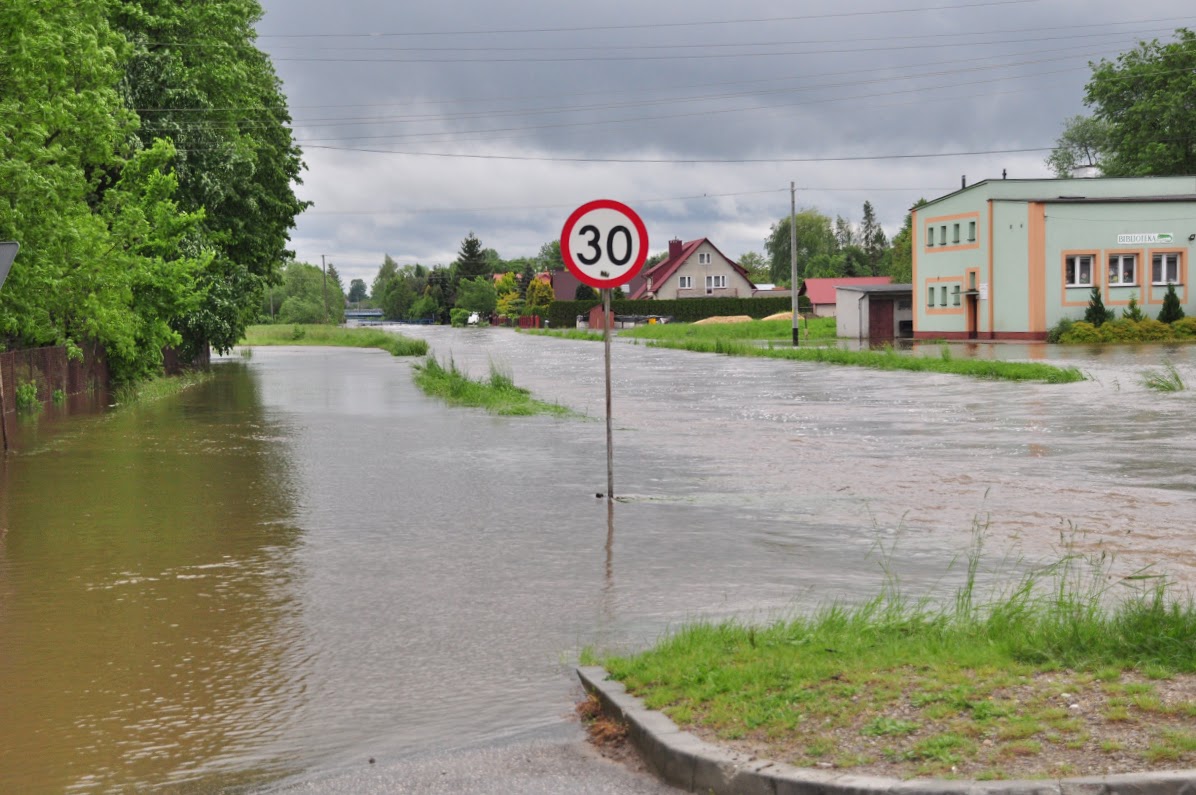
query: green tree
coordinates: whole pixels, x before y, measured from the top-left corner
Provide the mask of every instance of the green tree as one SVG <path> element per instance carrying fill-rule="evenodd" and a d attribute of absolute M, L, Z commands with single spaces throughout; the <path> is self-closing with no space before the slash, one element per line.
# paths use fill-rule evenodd
<path fill-rule="evenodd" d="M 542 271 L 546 271 L 551 272 L 565 269 L 565 265 L 561 252 L 559 239 L 555 239 L 543 244 L 540 249 L 536 258 L 538 267 Z"/>
<path fill-rule="evenodd" d="M 815 257 L 822 254 L 829 255 L 834 254 L 837 248 L 830 218 L 812 208 L 806 208 L 796 214 L 797 246 L 797 273 L 799 281 L 804 277 L 806 265 Z M 791 272 L 790 257 L 790 237 L 791 217 L 787 216 L 773 224 L 764 245 L 769 262 L 769 275 L 772 283 L 789 285 Z"/>
<path fill-rule="evenodd" d="M 495 311 L 497 304 L 497 292 L 493 279 L 489 276 L 480 276 L 473 279 L 461 281 L 458 287 L 456 307 L 487 316 Z"/>
<path fill-rule="evenodd" d="M 368 292 L 364 280 L 357 278 L 351 280 L 349 292 L 347 297 L 350 303 L 359 304 L 367 298 Z"/>
<path fill-rule="evenodd" d="M 912 284 L 912 213 L 907 213 L 901 228 L 895 236 L 889 249 L 886 253 L 887 262 L 882 265 L 882 272 L 890 277 L 895 284 Z M 915 210 L 927 204 L 926 199 L 920 198 L 913 208 Z"/>
<path fill-rule="evenodd" d="M 857 244 L 856 232 L 851 223 L 846 219 L 841 216 L 836 216 L 834 224 L 834 231 L 836 242 L 838 248 L 843 248 L 847 246 Z"/>
<path fill-rule="evenodd" d="M 1102 153 L 1106 150 L 1109 133 L 1108 123 L 1098 118 L 1076 115 L 1067 120 L 1064 125 L 1064 130 L 1056 143 L 1056 147 L 1046 159 L 1046 164 L 1058 178 L 1072 178 L 1074 169 L 1088 167 L 1100 168 Z"/>
<path fill-rule="evenodd" d="M 1158 320 L 1165 323 L 1171 323 L 1183 318 L 1185 315 L 1176 292 L 1174 284 L 1168 283 L 1164 298 L 1160 312 L 1158 316 Z"/>
<path fill-rule="evenodd" d="M 1113 313 L 1105 308 L 1099 286 L 1094 286 L 1091 291 L 1089 302 L 1084 315 L 1084 320 L 1097 328 L 1107 321 L 1113 319 Z"/>
<path fill-rule="evenodd" d="M 738 264 L 747 271 L 750 279 L 756 284 L 767 283 L 770 281 L 771 277 L 768 263 L 760 253 L 753 251 L 749 251 L 740 256 Z"/>
<path fill-rule="evenodd" d="M 119 86 L 127 107 L 136 109 L 143 119 L 135 135 L 146 148 L 157 138 L 168 138 L 178 146 L 178 200 L 182 211 L 205 213 L 198 243 L 216 252 L 196 281 L 203 299 L 193 312 L 176 319 L 186 352 L 195 352 L 207 343 L 222 351 L 234 345 L 256 313 L 264 287 L 274 281 L 277 269 L 292 256 L 286 246 L 295 217 L 308 205 L 293 193 L 304 164 L 291 135 L 289 111 L 279 81 L 267 56 L 255 46 L 255 25 L 263 15 L 258 0 L 214 0 L 202 3 L 178 3 L 167 0 L 110 0 L 111 19 L 129 43 Z"/>
<path fill-rule="evenodd" d="M 339 274 L 335 267 L 332 263 L 328 263 L 326 269 L 327 277 L 330 287 L 335 286 L 336 290 L 343 295 L 345 292 L 343 283 Z"/>
<path fill-rule="evenodd" d="M 472 231 L 463 240 L 455 263 L 456 271 L 455 284 L 481 276 L 488 275 L 492 272 L 486 259 L 482 245 Z"/>
<path fill-rule="evenodd" d="M 535 281 L 536 272 L 531 262 L 526 262 L 519 276 L 519 297 L 525 300 L 528 287 Z"/>
<path fill-rule="evenodd" d="M 860 229 L 861 247 L 864 259 L 863 267 L 859 268 L 854 265 L 849 266 L 848 270 L 860 270 L 859 275 L 876 275 L 880 273 L 882 261 L 885 251 L 888 247 L 888 242 L 882 227 L 876 218 L 874 209 L 869 201 L 865 201 L 863 207 L 863 216 Z"/>
<path fill-rule="evenodd" d="M 1137 302 L 1136 295 L 1131 295 L 1125 308 L 1122 313 L 1122 317 L 1133 322 L 1139 322 L 1146 318 Z"/>
<path fill-rule="evenodd" d="M 1196 104 L 1191 100 L 1196 94 L 1196 33 L 1182 27 L 1176 32 L 1174 41 L 1164 44 L 1156 40 L 1140 43 L 1136 48 L 1117 57 L 1116 61 L 1102 60 L 1093 66 L 1093 73 L 1086 87 L 1085 103 L 1093 109 L 1093 116 L 1107 127 L 1106 150 L 1101 161 L 1102 172 L 1108 176 L 1186 175 L 1196 174 Z"/>
<path fill-rule="evenodd" d="M 294 261 L 286 264 L 282 272 L 282 290 L 283 298 L 279 311 L 279 320 L 284 323 L 325 323 L 325 279 L 321 267 Z M 344 312 L 344 294 L 330 281 L 327 286 L 327 322 L 337 324 L 343 322 Z"/>
<path fill-rule="evenodd" d="M 583 301 L 598 300 L 600 297 L 597 291 L 589 285 L 584 283 L 579 283 L 575 291 L 574 300 Z"/>

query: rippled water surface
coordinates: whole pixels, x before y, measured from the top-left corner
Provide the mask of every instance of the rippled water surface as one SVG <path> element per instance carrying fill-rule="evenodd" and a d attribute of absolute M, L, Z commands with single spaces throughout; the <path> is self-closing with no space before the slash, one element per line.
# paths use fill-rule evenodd
<path fill-rule="evenodd" d="M 911 591 L 945 590 L 958 580 L 947 565 L 967 547 L 976 520 L 987 525 L 993 561 L 1009 551 L 1042 560 L 1070 529 L 1085 550 L 1111 549 L 1125 570 L 1156 560 L 1190 582 L 1196 562 L 1188 527 L 1196 513 L 1196 454 L 1190 393 L 1160 394 L 1140 386 L 1141 373 L 1168 358 L 1196 383 L 1191 348 L 1092 351 L 1028 346 L 957 346 L 955 354 L 1070 359 L 1094 380 L 1053 387 L 694 354 L 619 343 L 614 348 L 616 494 L 613 516 L 594 494 L 606 487 L 601 344 L 524 336 L 505 330 L 416 328 L 438 355 L 479 376 L 495 365 L 538 394 L 588 415 L 579 419 L 503 418 L 441 406 L 413 389 L 409 362 L 372 350 L 262 349 L 217 363 L 217 378 L 174 399 L 59 424 L 53 432 L 24 431 L 26 446 L 0 467 L 0 792 L 103 792 L 151 788 L 200 791 L 328 775 L 371 756 L 390 759 L 495 741 L 563 723 L 575 694 L 569 667 L 581 646 L 636 648 L 687 618 L 735 615 L 761 617 L 835 598 L 869 596 L 882 582 L 878 544 Z"/>

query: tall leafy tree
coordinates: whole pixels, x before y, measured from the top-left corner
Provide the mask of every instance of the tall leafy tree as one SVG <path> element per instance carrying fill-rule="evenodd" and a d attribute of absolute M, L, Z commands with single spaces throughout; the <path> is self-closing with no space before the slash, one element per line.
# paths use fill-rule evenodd
<path fill-rule="evenodd" d="M 1046 164 L 1058 178 L 1071 178 L 1075 169 L 1089 167 L 1100 168 L 1102 157 L 1108 146 L 1109 126 L 1107 122 L 1099 118 L 1077 115 L 1065 121 L 1063 132 L 1057 140 L 1055 148 L 1046 159 Z"/>
<path fill-rule="evenodd" d="M 797 274 L 799 280 L 805 278 L 806 266 L 817 256 L 835 254 L 837 247 L 831 219 L 811 207 L 798 212 L 796 216 L 797 244 Z M 792 220 L 789 215 L 773 224 L 764 245 L 769 260 L 770 278 L 774 283 L 789 285 L 791 279 L 790 246 L 790 229 Z"/>
<path fill-rule="evenodd" d="M 1107 127 L 1106 150 L 1101 161 L 1102 172 L 1109 176 L 1181 175 L 1196 174 L 1196 102 L 1191 101 L 1196 95 L 1196 34 L 1184 27 L 1176 31 L 1174 41 L 1165 44 L 1158 41 L 1144 42 L 1112 61 L 1103 59 L 1093 66 L 1093 73 L 1086 87 L 1085 103 L 1093 109 L 1093 116 Z"/>
<path fill-rule="evenodd" d="M 294 194 L 303 165 L 290 131 L 290 116 L 279 81 L 267 56 L 256 47 L 254 25 L 263 15 L 258 0 L 211 0 L 201 3 L 181 3 L 170 0 L 111 0 L 112 20 L 131 44 L 120 85 L 126 104 L 143 118 L 136 136 L 144 147 L 157 138 L 168 138 L 177 145 L 178 200 L 183 211 L 204 211 L 201 243 L 216 253 L 198 278 L 202 300 L 198 309 L 176 320 L 186 350 L 194 351 L 207 344 L 225 351 L 237 341 L 254 314 L 265 285 L 276 280 L 279 267 L 291 257 L 286 244 L 296 216 L 308 205 Z"/>
<path fill-rule="evenodd" d="M 364 280 L 357 278 L 350 281 L 350 288 L 347 297 L 348 301 L 357 305 L 368 297 L 368 292 Z"/>

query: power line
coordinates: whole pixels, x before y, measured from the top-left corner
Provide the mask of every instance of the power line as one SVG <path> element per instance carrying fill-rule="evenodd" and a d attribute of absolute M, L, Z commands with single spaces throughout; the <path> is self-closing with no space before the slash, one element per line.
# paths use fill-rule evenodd
<path fill-rule="evenodd" d="M 611 164 L 743 164 L 848 162 L 884 160 L 920 159 L 1001 154 L 1012 154 L 1051 151 L 1054 146 L 930 153 L 909 153 L 878 155 L 810 157 L 729 158 L 612 158 L 478 154 L 389 150 L 318 145 L 307 148 L 312 149 L 435 158 L 551 162 L 602 163 Z"/>
<path fill-rule="evenodd" d="M 927 11 L 955 11 L 975 8 L 1017 5 L 1038 2 L 1038 0 L 991 0 L 967 4 L 912 7 L 893 9 L 770 17 L 678 22 L 642 23 L 619 25 L 596 25 L 555 27 L 441 31 L 417 31 L 378 33 L 323 33 L 291 34 L 259 34 L 257 38 L 377 38 L 460 35 L 497 35 L 538 33 L 591 32 L 603 30 L 632 30 L 770 23 L 824 19 L 853 18 L 912 13 Z"/>

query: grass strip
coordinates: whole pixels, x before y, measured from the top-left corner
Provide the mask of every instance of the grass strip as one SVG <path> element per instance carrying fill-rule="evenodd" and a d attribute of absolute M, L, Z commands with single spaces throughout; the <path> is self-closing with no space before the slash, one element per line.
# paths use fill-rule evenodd
<path fill-rule="evenodd" d="M 590 331 L 583 329 L 517 329 L 518 333 L 527 334 L 535 336 L 542 336 L 566 339 L 590 341 L 604 341 L 604 334 L 600 331 Z"/>
<path fill-rule="evenodd" d="M 354 328 L 313 324 L 289 324 L 285 325 L 256 325 L 248 327 L 242 344 L 253 346 L 323 346 L 369 348 L 376 348 L 388 351 L 395 356 L 422 356 L 428 353 L 428 342 L 373 328 L 358 327 Z"/>
<path fill-rule="evenodd" d="M 650 346 L 736 356 L 750 356 L 865 367 L 883 370 L 898 370 L 947 373 L 987 379 L 1042 382 L 1055 384 L 1076 382 L 1086 380 L 1076 367 L 1063 367 L 1042 363 L 953 358 L 945 347 L 940 357 L 913 356 L 899 353 L 893 349 L 851 351 L 829 346 L 801 347 L 762 347 L 741 341 L 717 338 L 712 340 L 702 339 L 678 340 L 652 340 L 646 344 Z"/>
<path fill-rule="evenodd" d="M 529 390 L 516 386 L 510 375 L 501 371 L 492 363 L 488 379 L 482 380 L 471 379 L 459 370 L 451 358 L 447 369 L 433 356 L 428 356 L 423 362 L 415 366 L 415 384 L 429 396 L 440 398 L 452 405 L 482 408 L 493 414 L 508 416 L 526 416 L 540 414 L 550 414 L 560 416 L 573 415 L 571 410 L 558 404 L 540 401 L 531 397 Z"/>
<path fill-rule="evenodd" d="M 112 395 L 113 402 L 119 405 L 128 405 L 151 402 L 175 395 L 190 387 L 210 380 L 215 374 L 210 370 L 189 370 L 173 376 L 159 376 L 135 383 L 122 385 L 115 388 Z"/>
<path fill-rule="evenodd" d="M 689 624 L 644 653 L 598 659 L 588 651 L 582 662 L 599 662 L 651 708 L 664 711 L 678 723 L 764 756 L 801 765 L 858 769 L 898 776 L 1034 777 L 1068 774 L 1068 754 L 1089 753 L 1088 761 L 1116 751 L 1128 767 L 1196 761 L 1189 716 L 1196 708 L 1190 701 L 1165 703 L 1153 695 L 1159 681 L 1196 673 L 1196 607 L 1189 595 L 1179 599 L 1161 578 L 1112 578 L 1104 560 L 1069 554 L 1056 563 L 1014 580 L 1010 589 L 980 600 L 975 594 L 978 546 L 970 561 L 966 583 L 945 603 L 906 599 L 893 584 L 862 605 L 832 604 L 807 615 L 762 627 L 736 622 Z M 1110 591 L 1118 585 L 1134 585 L 1118 599 Z"/>
<path fill-rule="evenodd" d="M 792 341 L 792 319 L 779 319 L 775 320 L 753 320 L 749 322 L 720 324 L 698 325 L 690 323 L 674 323 L 645 325 L 620 331 L 620 336 L 639 339 L 675 341 L 688 340 L 765 340 Z M 835 339 L 837 334 L 835 318 L 810 318 L 801 320 L 802 340 Z"/>

